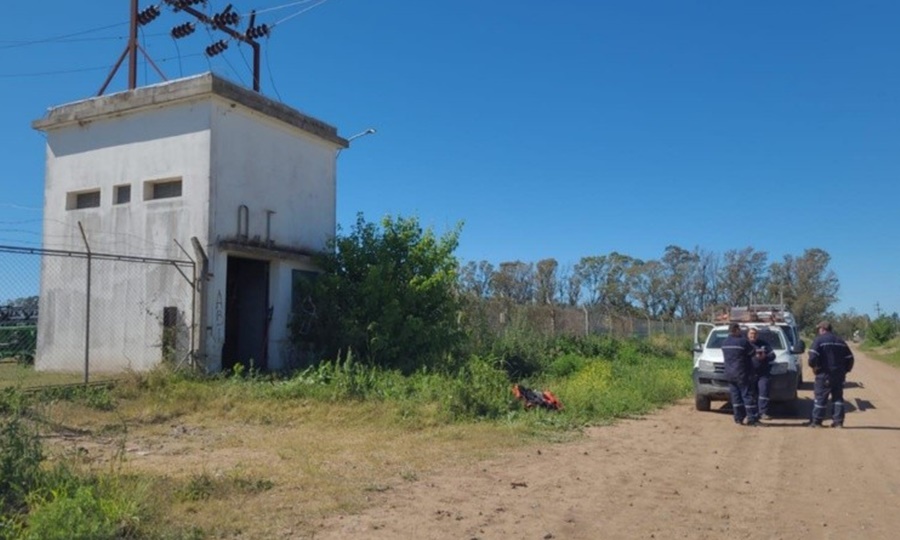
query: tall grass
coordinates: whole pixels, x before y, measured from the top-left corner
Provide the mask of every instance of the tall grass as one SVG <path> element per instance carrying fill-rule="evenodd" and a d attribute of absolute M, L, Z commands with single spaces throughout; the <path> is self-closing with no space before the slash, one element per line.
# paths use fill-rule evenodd
<path fill-rule="evenodd" d="M 894 337 L 882 345 L 872 346 L 867 342 L 861 347 L 866 353 L 878 359 L 895 366 L 900 366 L 900 337 Z"/>
<path fill-rule="evenodd" d="M 480 429 L 485 426 L 524 436 L 555 434 L 562 438 L 569 430 L 641 414 L 690 394 L 690 359 L 684 346 L 661 339 L 647 341 L 601 338 L 545 340 L 513 332 L 459 363 L 459 368 L 443 373 L 423 369 L 410 375 L 356 363 L 352 354 L 286 376 L 240 371 L 211 378 L 162 370 L 126 378 L 114 387 L 26 394 L 12 389 L 0 390 L 0 456 L 2 507 L 0 538 L 203 538 L 204 532 L 189 524 L 171 525 L 165 515 L 171 506 L 192 501 L 234 501 L 260 496 L 275 485 L 275 480 L 253 475 L 214 476 L 205 471 L 181 479 L 129 476 L 114 467 L 100 471 L 85 468 L 75 459 L 56 458 L 53 469 L 47 467 L 39 433 L 59 428 L 61 424 L 51 420 L 54 404 L 69 403 L 83 416 L 94 415 L 104 431 L 117 424 L 124 438 L 130 426 L 164 424 L 180 417 L 213 411 L 225 421 L 277 426 L 293 423 L 301 410 L 305 422 L 327 417 L 330 410 L 341 428 L 393 433 L 424 432 L 429 428 Z M 514 383 L 553 392 L 565 406 L 560 412 L 525 408 L 510 392 Z M 354 446 L 346 442 L 337 447 L 344 453 Z M 416 472 L 404 469 L 403 478 L 414 477 Z M 310 471 L 329 468 L 308 464 Z M 322 429 L 334 429 L 334 424 L 323 423 Z"/>

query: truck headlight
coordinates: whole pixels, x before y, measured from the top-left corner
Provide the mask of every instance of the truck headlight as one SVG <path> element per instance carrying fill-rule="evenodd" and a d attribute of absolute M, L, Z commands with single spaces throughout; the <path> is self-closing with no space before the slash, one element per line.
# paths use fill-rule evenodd
<path fill-rule="evenodd" d="M 698 370 L 706 372 L 715 372 L 715 366 L 714 362 L 707 360 L 700 360 L 698 364 Z"/>
<path fill-rule="evenodd" d="M 788 369 L 788 363 L 772 363 L 770 370 L 770 375 L 779 375 L 787 373 Z"/>

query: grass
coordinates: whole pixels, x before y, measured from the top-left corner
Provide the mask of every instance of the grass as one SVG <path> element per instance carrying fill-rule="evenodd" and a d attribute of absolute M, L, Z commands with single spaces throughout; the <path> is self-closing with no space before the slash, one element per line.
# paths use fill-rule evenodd
<path fill-rule="evenodd" d="M 48 457 L 44 467 L 62 466 L 83 480 L 76 487 L 60 492 L 34 508 L 34 531 L 48 531 L 71 516 L 72 507 L 81 508 L 102 525 L 127 524 L 132 538 L 277 537 L 288 531 L 302 537 L 311 535 L 324 517 L 357 511 L 369 504 L 370 495 L 420 480 L 436 469 L 472 463 L 524 446 L 570 440 L 579 436 L 582 426 L 607 423 L 617 418 L 639 415 L 683 397 L 690 393 L 690 361 L 686 355 L 657 354 L 632 343 L 612 348 L 608 358 L 568 354 L 552 373 L 527 383 L 536 389 L 550 389 L 564 402 L 564 411 L 525 410 L 512 396 L 508 379 L 489 359 L 472 359 L 463 376 L 449 377 L 423 373 L 406 378 L 348 363 L 279 379 L 251 375 L 200 379 L 161 371 L 124 377 L 112 388 L 30 393 L 27 419 L 36 424 Z M 19 380 L 44 380 L 40 374 L 19 373 Z M 95 524 L 65 524 L 63 531 Z M 0 418 L 15 407 L 0 405 Z M 12 403 L 8 389 L 0 397 Z"/>
<path fill-rule="evenodd" d="M 84 383 L 84 373 L 64 373 L 35 371 L 32 366 L 19 363 L 13 360 L 5 359 L 0 361 L 0 388 L 12 387 L 25 388 L 34 388 L 52 385 Z M 110 380 L 114 376 L 107 374 L 90 374 L 89 381 Z"/>
<path fill-rule="evenodd" d="M 863 344 L 862 349 L 868 354 L 880 360 L 895 366 L 900 367 L 900 337 L 896 337 L 883 344 L 878 346 L 871 346 Z"/>

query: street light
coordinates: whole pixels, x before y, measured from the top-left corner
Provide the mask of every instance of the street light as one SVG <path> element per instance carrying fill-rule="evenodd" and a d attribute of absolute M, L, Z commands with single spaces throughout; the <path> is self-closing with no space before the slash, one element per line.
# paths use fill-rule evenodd
<path fill-rule="evenodd" d="M 368 129 L 353 135 L 347 138 L 348 148 L 350 143 L 356 139 L 363 137 L 367 135 L 376 134 L 376 128 L 368 128 Z M 339 157 L 343 148 L 339 148 L 337 151 L 336 158 Z"/>
<path fill-rule="evenodd" d="M 376 133 L 376 129 L 374 128 L 368 128 L 366 130 L 351 136 L 347 139 L 348 143 L 351 142 L 356 139 L 364 136 Z"/>

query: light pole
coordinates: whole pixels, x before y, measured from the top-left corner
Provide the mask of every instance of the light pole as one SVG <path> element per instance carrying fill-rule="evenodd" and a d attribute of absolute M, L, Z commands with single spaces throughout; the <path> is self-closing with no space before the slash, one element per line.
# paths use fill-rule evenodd
<path fill-rule="evenodd" d="M 375 134 L 377 130 L 374 128 L 369 128 L 351 136 L 346 139 L 348 143 L 348 149 L 349 147 L 349 143 L 357 139 L 368 135 Z M 339 157 L 343 148 L 339 148 L 337 152 L 336 158 Z"/>
<path fill-rule="evenodd" d="M 361 132 L 351 136 L 347 139 L 348 142 L 352 142 L 354 140 L 364 136 L 376 133 L 376 129 L 374 128 L 369 128 Z"/>

